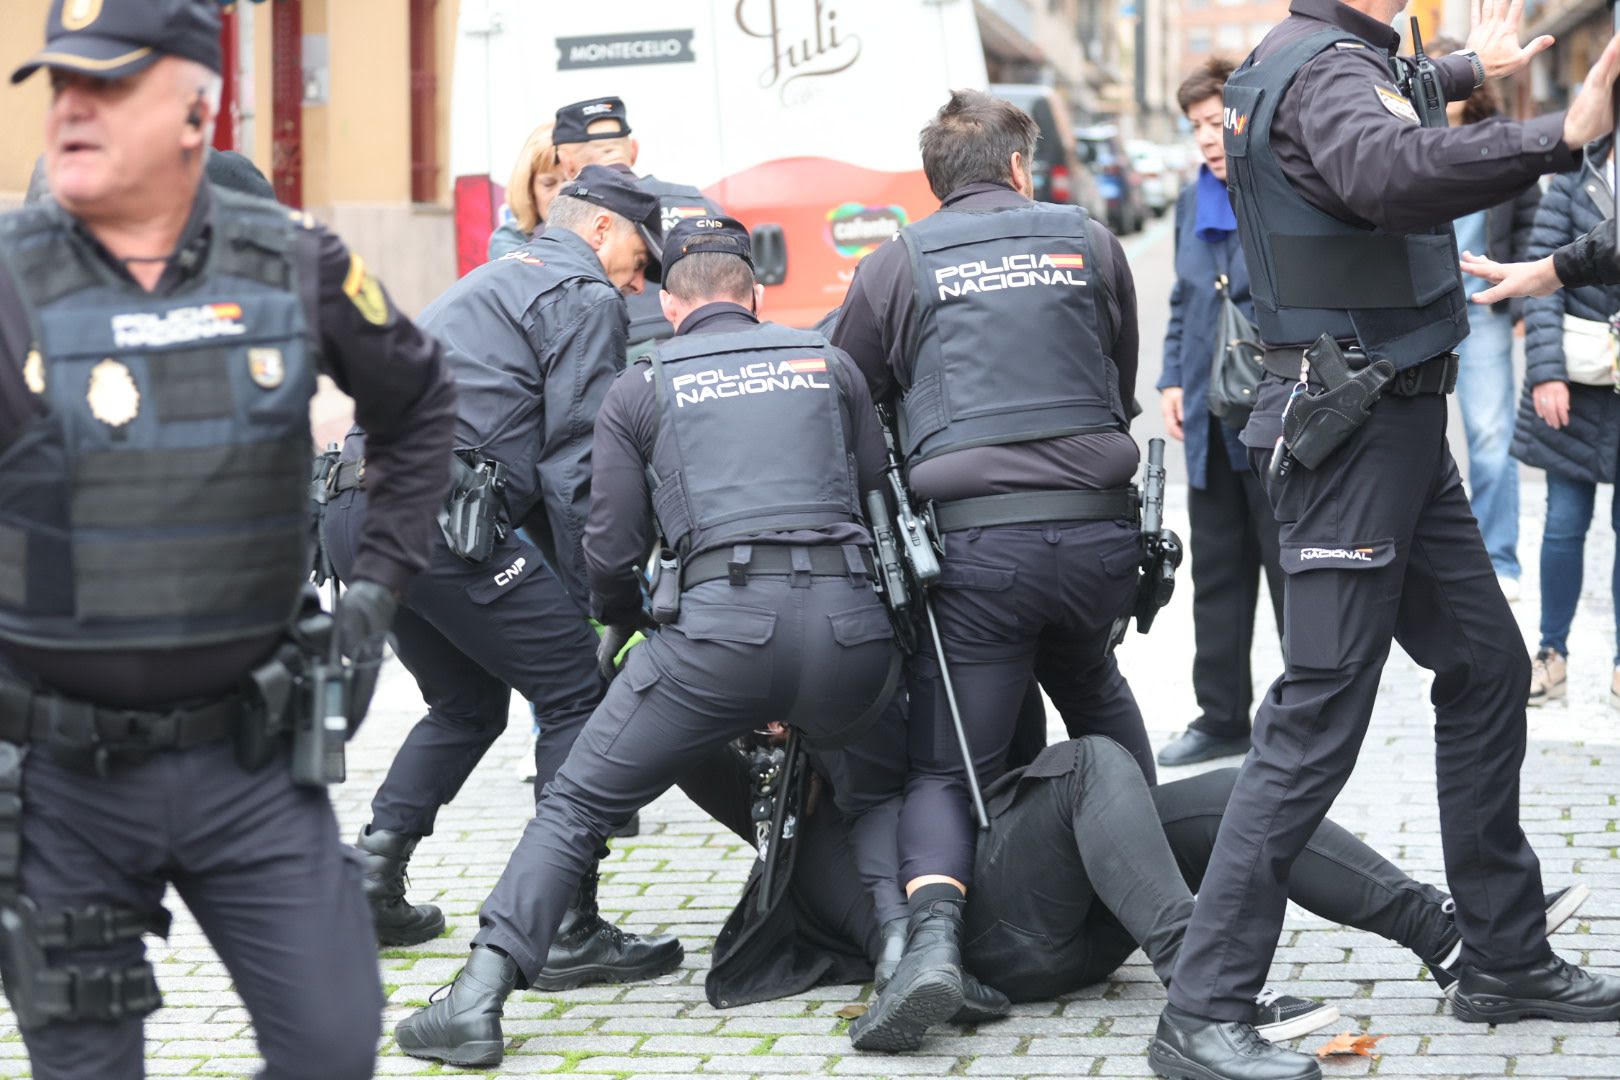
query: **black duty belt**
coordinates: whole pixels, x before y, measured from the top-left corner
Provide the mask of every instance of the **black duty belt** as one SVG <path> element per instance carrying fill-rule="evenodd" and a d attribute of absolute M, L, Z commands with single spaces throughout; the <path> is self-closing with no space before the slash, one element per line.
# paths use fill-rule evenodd
<path fill-rule="evenodd" d="M 99 706 L 32 689 L 10 681 L 0 681 L 0 741 L 22 744 L 37 743 L 61 749 L 134 754 L 163 750 L 183 750 L 220 740 L 232 735 L 247 706 L 241 694 L 232 694 L 213 702 L 158 711 L 129 710 Z"/>
<path fill-rule="evenodd" d="M 853 545 L 821 545 L 813 546 L 752 544 L 718 548 L 693 557 L 682 567 L 682 590 L 716 580 L 727 580 L 735 586 L 746 585 L 751 576 L 790 577 L 873 577 L 874 565 L 870 549 Z"/>
<path fill-rule="evenodd" d="M 1446 353 L 1398 372 L 1383 392 L 1395 396 L 1415 396 L 1435 393 L 1449 395 L 1455 388 L 1460 359 L 1456 353 Z M 1267 349 L 1263 355 L 1263 365 L 1268 373 L 1291 382 L 1298 380 L 1303 348 Z M 1358 371 L 1366 367 L 1369 361 L 1365 353 L 1358 348 L 1343 349 L 1347 366 Z M 1307 379 L 1311 386 L 1321 389 L 1324 385 L 1312 370 Z"/>
<path fill-rule="evenodd" d="M 366 467 L 365 458 L 354 461 L 340 461 L 330 473 L 329 487 L 333 494 L 364 486 L 364 478 Z"/>
<path fill-rule="evenodd" d="M 1060 521 L 1078 521 L 1123 519 L 1137 521 L 1139 514 L 1138 492 L 1133 486 L 1119 489 L 1016 492 L 936 503 L 933 509 L 936 528 L 942 533 L 980 527 Z"/>

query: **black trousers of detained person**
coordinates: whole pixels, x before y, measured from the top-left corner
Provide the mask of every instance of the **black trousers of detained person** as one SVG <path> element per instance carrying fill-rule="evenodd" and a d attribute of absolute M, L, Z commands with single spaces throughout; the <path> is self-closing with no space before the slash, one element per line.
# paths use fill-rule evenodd
<path fill-rule="evenodd" d="M 1244 1020 L 1268 970 L 1283 919 L 1291 867 L 1348 778 L 1371 720 L 1379 681 L 1392 639 L 1433 674 L 1438 800 L 1442 846 L 1466 962 L 1498 970 L 1531 964 L 1547 955 L 1540 866 L 1519 824 L 1519 773 L 1525 754 L 1529 660 L 1519 630 L 1499 587 L 1446 442 L 1447 401 L 1438 393 L 1406 397 L 1385 394 L 1368 421 L 1314 471 L 1297 464 L 1267 491 L 1278 522 L 1282 566 L 1288 576 L 1285 598 L 1286 667 L 1257 710 L 1251 752 L 1242 766 L 1172 981 L 1171 1002 L 1193 1015 L 1227 1021 Z M 1273 378 L 1263 383 L 1245 438 L 1257 470 L 1264 469 L 1289 385 Z"/>

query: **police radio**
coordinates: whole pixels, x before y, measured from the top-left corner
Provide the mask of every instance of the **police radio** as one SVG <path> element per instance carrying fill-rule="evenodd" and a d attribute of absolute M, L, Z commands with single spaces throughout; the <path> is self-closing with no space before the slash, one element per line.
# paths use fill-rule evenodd
<path fill-rule="evenodd" d="M 1406 75 L 1401 88 L 1416 110 L 1421 126 L 1427 128 L 1444 128 L 1448 126 L 1445 97 L 1440 84 L 1439 70 L 1433 59 L 1425 53 L 1418 18 L 1414 15 L 1410 21 L 1413 49 L 1413 56 L 1406 64 Z"/>
<path fill-rule="evenodd" d="M 290 767 L 292 780 L 298 785 L 321 787 L 343 782 L 346 778 L 345 744 L 349 733 L 349 707 L 353 674 L 341 656 L 337 619 L 340 602 L 339 583 L 335 577 L 331 578 L 333 624 L 326 659 L 309 665 L 307 687 L 312 700 L 298 712 L 296 725 L 293 731 Z"/>

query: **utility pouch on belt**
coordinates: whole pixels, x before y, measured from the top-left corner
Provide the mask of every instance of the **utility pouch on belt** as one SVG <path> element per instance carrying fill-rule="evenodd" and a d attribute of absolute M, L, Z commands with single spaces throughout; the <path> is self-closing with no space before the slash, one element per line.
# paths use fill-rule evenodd
<path fill-rule="evenodd" d="M 341 754 L 348 721 L 332 740 L 326 737 L 325 713 L 331 708 L 332 681 L 326 663 L 334 630 L 332 616 L 316 607 L 294 624 L 290 634 L 274 655 L 250 675 L 257 701 L 236 728 L 234 749 L 239 766 L 254 772 L 279 756 L 291 738 L 292 750 L 290 766 L 296 783 L 321 786 L 342 780 Z M 335 741 L 339 760 L 336 779 L 330 779 L 331 742 Z"/>
<path fill-rule="evenodd" d="M 472 564 L 481 564 L 487 561 L 498 543 L 506 537 L 508 530 L 502 493 L 506 484 L 506 470 L 503 464 L 474 456 L 471 464 L 458 453 L 451 456 L 452 481 L 450 494 L 437 516 L 449 549 L 460 558 Z"/>
<path fill-rule="evenodd" d="M 678 554 L 666 548 L 661 548 L 654 564 L 649 588 L 650 598 L 650 615 L 654 622 L 660 625 L 667 625 L 677 621 L 680 611 L 681 575 L 681 564 Z"/>
<path fill-rule="evenodd" d="M 1316 468 L 1370 418 L 1371 409 L 1395 375 L 1393 366 L 1386 360 L 1374 361 L 1361 370 L 1352 374 L 1336 341 L 1324 333 L 1305 353 L 1305 359 L 1325 388 L 1322 392 L 1297 394 L 1285 410 L 1283 418 L 1283 440 L 1294 459 L 1308 468 Z"/>

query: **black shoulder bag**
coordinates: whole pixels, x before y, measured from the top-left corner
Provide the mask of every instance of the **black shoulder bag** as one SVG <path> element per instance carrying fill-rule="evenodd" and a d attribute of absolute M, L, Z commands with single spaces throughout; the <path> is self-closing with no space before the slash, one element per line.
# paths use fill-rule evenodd
<path fill-rule="evenodd" d="M 1232 429 L 1241 429 L 1247 422 L 1254 403 L 1256 390 L 1264 373 L 1262 358 L 1263 349 L 1257 330 L 1230 296 L 1228 275 L 1224 271 L 1216 278 L 1215 288 L 1220 299 L 1207 402 L 1208 410 Z"/>

